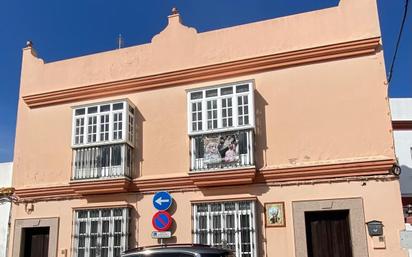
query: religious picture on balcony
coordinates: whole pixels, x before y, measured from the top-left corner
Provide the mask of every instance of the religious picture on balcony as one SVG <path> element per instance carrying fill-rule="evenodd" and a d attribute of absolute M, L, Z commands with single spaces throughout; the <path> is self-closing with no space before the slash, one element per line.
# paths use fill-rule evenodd
<path fill-rule="evenodd" d="M 204 151 L 205 155 L 204 156 L 206 164 L 233 163 L 239 161 L 238 144 L 238 135 L 234 134 L 229 135 L 220 135 L 205 137 L 204 140 Z"/>
<path fill-rule="evenodd" d="M 221 161 L 221 157 L 218 150 L 219 140 L 218 138 L 214 137 L 209 137 L 204 138 L 204 147 L 205 147 L 204 151 L 205 153 L 204 158 L 205 158 L 204 162 L 207 164 L 213 164 L 220 163 Z"/>

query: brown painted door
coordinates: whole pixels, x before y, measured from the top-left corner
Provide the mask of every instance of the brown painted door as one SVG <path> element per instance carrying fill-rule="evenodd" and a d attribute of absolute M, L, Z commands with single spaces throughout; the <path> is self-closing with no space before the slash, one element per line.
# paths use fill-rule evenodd
<path fill-rule="evenodd" d="M 41 227 L 37 228 L 27 228 L 25 229 L 24 252 L 24 257 L 48 257 L 49 234 L 49 227 Z"/>
<path fill-rule="evenodd" d="M 349 223 L 349 210 L 340 210 L 338 211 L 331 211 L 309 212 L 305 212 L 307 246 L 308 257 L 352 257 L 352 248 Z"/>

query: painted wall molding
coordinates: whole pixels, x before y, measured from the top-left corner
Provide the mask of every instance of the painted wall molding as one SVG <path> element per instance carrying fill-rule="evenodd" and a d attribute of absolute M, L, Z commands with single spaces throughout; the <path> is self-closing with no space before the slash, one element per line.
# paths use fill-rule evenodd
<path fill-rule="evenodd" d="M 31 108 L 35 108 L 72 102 L 88 100 L 136 92 L 144 90 L 148 90 L 213 80 L 256 73 L 293 66 L 338 59 L 361 56 L 375 53 L 379 49 L 380 43 L 380 37 L 376 37 L 365 39 L 311 48 L 245 59 L 205 66 L 152 75 L 123 80 L 77 87 L 61 90 L 52 91 L 43 93 L 22 96 L 25 103 Z"/>
<path fill-rule="evenodd" d="M 144 179 L 139 178 L 132 180 L 122 178 L 114 180 L 93 180 L 77 182 L 72 182 L 65 185 L 57 186 L 26 188 L 17 188 L 14 193 L 23 201 L 55 200 L 71 198 L 72 199 L 86 197 L 89 195 L 96 195 L 133 192 L 145 193 L 152 192 L 159 190 L 168 190 L 187 191 L 200 190 L 205 186 L 231 186 L 235 185 L 231 181 L 233 173 L 239 172 L 243 172 L 247 177 L 252 179 L 251 174 L 255 175 L 253 183 L 248 179 L 239 184 L 245 185 L 262 184 L 273 185 L 273 183 L 286 183 L 285 185 L 293 181 L 297 182 L 310 180 L 312 183 L 321 182 L 326 179 L 362 177 L 374 176 L 378 175 L 391 176 L 389 170 L 396 161 L 392 159 L 381 159 L 383 160 L 361 161 L 348 163 L 330 164 L 325 164 L 313 166 L 307 166 L 288 168 L 268 169 L 256 171 L 250 169 L 244 170 L 236 170 L 220 171 L 220 173 L 212 172 L 206 174 L 202 174 L 199 182 L 190 175 L 170 178 Z M 207 185 L 202 184 L 206 178 L 214 178 L 218 175 L 221 178 L 217 184 Z"/>

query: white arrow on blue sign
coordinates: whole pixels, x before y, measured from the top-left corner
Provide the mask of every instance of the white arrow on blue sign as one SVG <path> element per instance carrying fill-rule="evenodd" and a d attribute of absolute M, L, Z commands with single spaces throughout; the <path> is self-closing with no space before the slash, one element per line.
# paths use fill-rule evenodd
<path fill-rule="evenodd" d="M 153 198 L 153 205 L 157 210 L 161 210 L 162 211 L 166 210 L 171 206 L 172 202 L 172 198 L 170 194 L 168 192 L 164 191 L 160 191 L 155 194 Z"/>

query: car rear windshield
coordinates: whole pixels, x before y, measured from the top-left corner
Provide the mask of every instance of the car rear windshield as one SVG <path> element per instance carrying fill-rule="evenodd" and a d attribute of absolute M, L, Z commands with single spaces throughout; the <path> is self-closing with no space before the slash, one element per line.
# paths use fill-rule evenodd
<path fill-rule="evenodd" d="M 197 255 L 185 253 L 151 253 L 150 255 L 140 254 L 133 255 L 133 257 L 175 257 L 194 257 Z M 229 253 L 219 253 L 221 254 L 215 253 L 204 253 L 199 255 L 202 257 L 232 257 L 235 256 Z"/>

